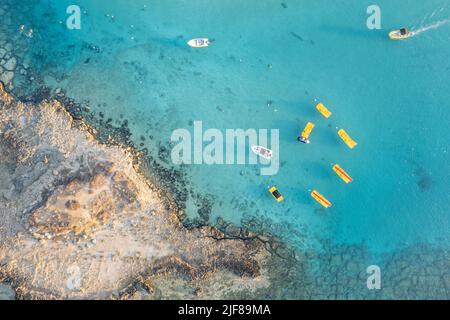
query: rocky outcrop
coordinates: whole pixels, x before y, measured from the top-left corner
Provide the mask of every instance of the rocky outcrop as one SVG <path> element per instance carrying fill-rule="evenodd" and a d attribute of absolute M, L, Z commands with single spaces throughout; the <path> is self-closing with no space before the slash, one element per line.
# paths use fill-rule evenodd
<path fill-rule="evenodd" d="M 186 229 L 178 220 L 175 209 L 160 190 L 151 185 L 134 167 L 131 154 L 120 146 L 106 145 L 97 142 L 94 130 L 80 121 L 75 121 L 59 102 L 45 101 L 37 105 L 21 103 L 8 94 L 0 82 L 0 278 L 11 279 L 19 298 L 82 298 L 95 299 L 118 298 L 221 298 L 227 296 L 238 296 L 241 290 L 249 291 L 269 285 L 261 263 L 268 255 L 261 242 L 254 237 L 243 238 L 227 238 L 219 231 L 210 227 Z"/>

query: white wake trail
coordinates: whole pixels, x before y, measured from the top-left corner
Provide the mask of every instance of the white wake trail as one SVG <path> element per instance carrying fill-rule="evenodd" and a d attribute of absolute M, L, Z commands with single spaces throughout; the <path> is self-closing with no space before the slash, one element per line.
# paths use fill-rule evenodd
<path fill-rule="evenodd" d="M 436 29 L 448 23 L 450 23 L 450 17 L 449 19 L 443 20 L 427 26 L 422 27 L 416 30 L 412 31 L 413 35 L 415 36 L 421 33 L 428 31 L 432 29 Z"/>

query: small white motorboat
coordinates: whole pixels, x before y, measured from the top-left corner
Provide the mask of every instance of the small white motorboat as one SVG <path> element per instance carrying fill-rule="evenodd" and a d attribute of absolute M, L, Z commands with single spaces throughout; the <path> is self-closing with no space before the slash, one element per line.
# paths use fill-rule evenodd
<path fill-rule="evenodd" d="M 252 151 L 256 154 L 268 160 L 270 160 L 272 156 L 272 150 L 266 148 L 262 146 L 257 146 L 255 145 L 251 147 Z"/>
<path fill-rule="evenodd" d="M 208 47 L 211 42 L 210 41 L 208 38 L 194 38 L 196 39 L 192 39 L 187 42 L 188 45 L 195 48 L 199 48 Z"/>

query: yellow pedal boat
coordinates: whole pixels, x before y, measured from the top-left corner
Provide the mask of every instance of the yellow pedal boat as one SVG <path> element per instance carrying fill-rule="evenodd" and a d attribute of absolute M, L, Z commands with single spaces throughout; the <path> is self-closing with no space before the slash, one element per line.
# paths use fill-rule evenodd
<path fill-rule="evenodd" d="M 332 204 L 323 196 L 315 190 L 314 189 L 311 193 L 311 196 L 318 202 L 323 206 L 326 208 L 332 207 L 331 206 Z"/>
<path fill-rule="evenodd" d="M 306 144 L 309 144 L 310 142 L 309 137 L 314 127 L 314 124 L 310 122 L 308 122 L 304 129 L 300 134 L 297 139 L 297 140 Z"/>
<path fill-rule="evenodd" d="M 357 144 L 345 131 L 344 129 L 340 129 L 338 132 L 338 134 L 341 138 L 348 146 L 349 148 L 353 149 Z"/>
<path fill-rule="evenodd" d="M 332 168 L 335 173 L 346 183 L 349 183 L 353 181 L 353 180 L 339 165 L 335 164 Z"/>
<path fill-rule="evenodd" d="M 330 117 L 332 113 L 326 108 L 324 104 L 320 103 L 319 102 L 316 106 L 316 108 L 325 118 L 329 118 Z"/>

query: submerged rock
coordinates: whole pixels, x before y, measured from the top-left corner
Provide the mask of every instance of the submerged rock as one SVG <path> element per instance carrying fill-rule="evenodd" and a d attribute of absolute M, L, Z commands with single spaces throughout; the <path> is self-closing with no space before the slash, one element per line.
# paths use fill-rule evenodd
<path fill-rule="evenodd" d="M 44 101 L 38 105 L 20 103 L 8 94 L 0 84 L 0 277 L 12 279 L 19 298 L 150 298 L 222 298 L 229 295 L 238 296 L 243 289 L 247 292 L 269 285 L 262 264 L 269 255 L 260 242 L 254 238 L 242 239 L 230 239 L 214 228 L 206 227 L 186 229 L 176 216 L 176 208 L 161 191 L 149 183 L 133 166 L 132 157 L 123 147 L 100 144 L 93 135 L 94 131 L 82 122 L 74 120 L 60 103 L 53 101 Z"/>
<path fill-rule="evenodd" d="M 12 287 L 6 284 L 0 283 L 0 300 L 13 300 L 15 299 L 15 295 L 14 291 Z"/>
<path fill-rule="evenodd" d="M 13 80 L 14 76 L 14 72 L 10 71 L 6 71 L 1 74 L 0 75 L 0 81 L 7 85 L 8 84 Z"/>
<path fill-rule="evenodd" d="M 15 57 L 11 57 L 4 65 L 4 67 L 5 69 L 10 71 L 14 71 L 17 64 L 17 61 Z"/>

